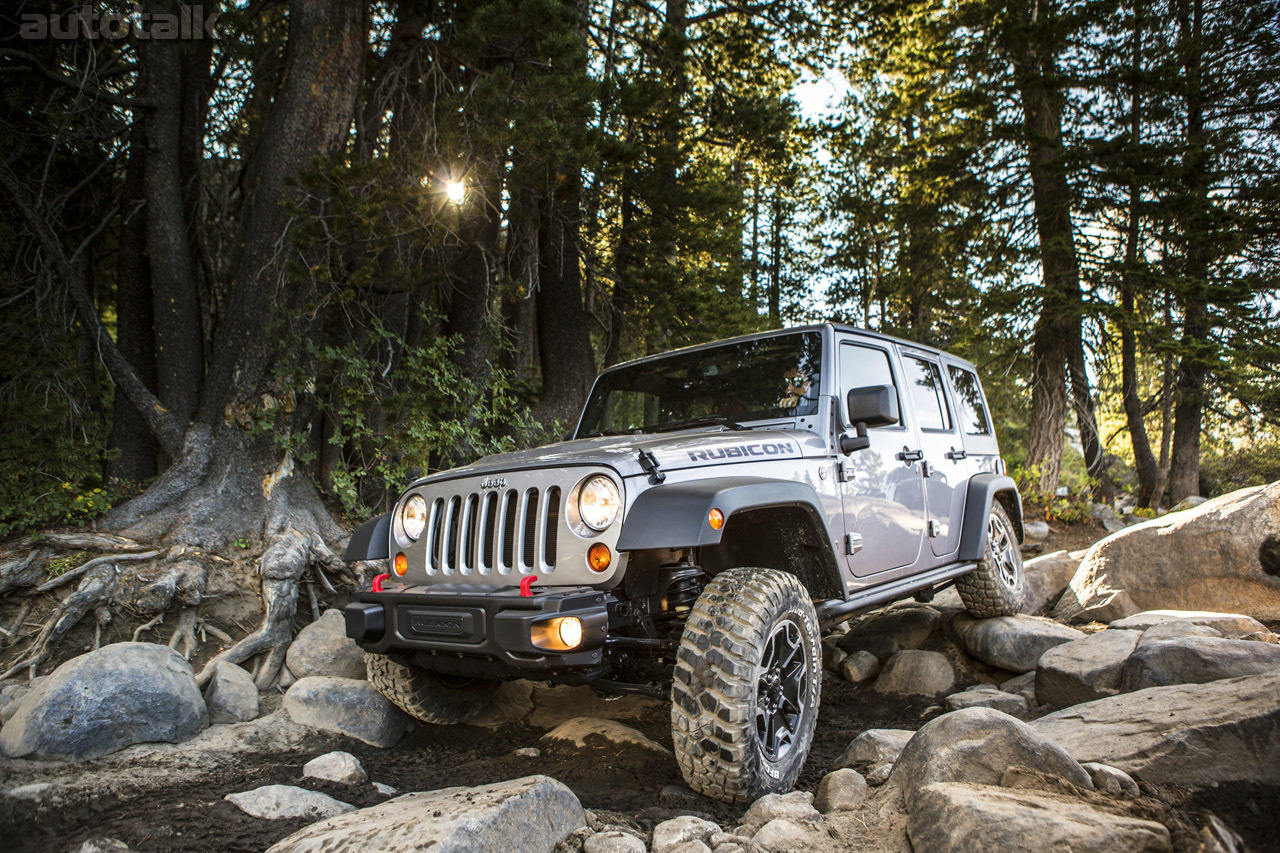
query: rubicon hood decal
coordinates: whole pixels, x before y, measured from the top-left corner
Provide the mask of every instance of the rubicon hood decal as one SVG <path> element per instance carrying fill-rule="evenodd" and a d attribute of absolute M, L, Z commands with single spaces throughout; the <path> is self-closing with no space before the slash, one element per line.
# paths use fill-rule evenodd
<path fill-rule="evenodd" d="M 664 451 L 657 454 L 660 461 L 665 461 L 669 457 L 675 456 L 681 462 L 705 463 L 710 464 L 737 461 L 753 457 L 767 457 L 794 458 L 802 456 L 798 445 L 795 441 L 778 440 L 772 441 L 727 444 L 720 442 L 706 442 L 705 446 L 687 448 L 680 451 Z M 677 460 L 672 460 L 670 464 L 674 466 Z M 688 459 L 680 459 L 681 455 Z"/>

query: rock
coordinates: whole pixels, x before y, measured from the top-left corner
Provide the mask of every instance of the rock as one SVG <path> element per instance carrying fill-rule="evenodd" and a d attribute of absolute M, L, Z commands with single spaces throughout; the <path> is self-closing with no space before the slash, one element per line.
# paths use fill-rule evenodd
<path fill-rule="evenodd" d="M 902 789 L 909 809 L 919 789 L 936 782 L 960 782 L 980 784 L 997 784 L 1007 768 L 1016 765 L 1030 767 L 1084 788 L 1092 788 L 1090 777 L 1070 754 L 1043 734 L 1002 712 L 984 708 L 972 708 L 942 715 L 923 726 L 905 747 L 894 767 L 891 782 Z"/>
<path fill-rule="evenodd" d="M 1152 687 L 1189 683 L 1202 683 L 1235 677 L 1280 672 L 1280 646 L 1235 639 L 1194 636 L 1187 636 L 1142 645 L 1125 662 L 1119 688 L 1126 692 Z"/>
<path fill-rule="evenodd" d="M 1025 539 L 1031 541 L 1042 541 L 1047 539 L 1050 534 L 1050 529 L 1048 523 L 1043 521 L 1024 521 L 1023 530 Z"/>
<path fill-rule="evenodd" d="M 380 793 L 386 796 L 395 796 L 398 792 L 398 790 L 392 786 L 383 783 L 373 782 L 373 787 Z"/>
<path fill-rule="evenodd" d="M 652 740 L 636 729 L 614 720 L 585 717 L 578 717 L 565 722 L 543 736 L 542 740 L 558 740 L 572 743 L 580 748 L 586 747 L 588 736 L 598 736 L 612 743 L 623 746 L 638 746 L 666 755 L 671 755 L 668 749 Z"/>
<path fill-rule="evenodd" d="M 383 803 L 307 826 L 269 848 L 269 853 L 353 853 L 376 850 L 380 853 L 404 853 L 429 849 L 438 851 L 501 850 L 507 853 L 544 853 L 587 822 L 578 798 L 563 784 L 546 776 L 536 775 L 472 788 L 460 787 L 406 794 Z"/>
<path fill-rule="evenodd" d="M 1074 853 L 1110 853 L 1119 849 L 1133 853 L 1166 853 L 1172 849 L 1169 831 L 1159 823 L 1113 814 L 1081 801 L 1045 793 L 973 784 L 930 784 L 919 792 L 909 812 L 907 830 L 914 853 L 983 853 L 994 850 L 1059 850 Z"/>
<path fill-rule="evenodd" d="M 1042 614 L 1052 607 L 1066 590 L 1080 563 L 1081 559 L 1062 549 L 1024 562 L 1024 596 L 1021 612 L 1025 614 L 1036 615 Z"/>
<path fill-rule="evenodd" d="M 77 853 L 131 853 L 131 847 L 118 839 L 102 837 L 87 840 L 77 849 Z"/>
<path fill-rule="evenodd" d="M 893 729 L 869 729 L 853 739 L 845 750 L 832 765 L 832 770 L 854 766 L 875 766 L 896 761 L 902 750 L 914 735 L 914 731 Z"/>
<path fill-rule="evenodd" d="M 1171 513 L 1180 512 L 1198 507 L 1208 502 L 1209 499 L 1198 495 L 1193 495 L 1185 498 L 1172 507 L 1169 511 Z"/>
<path fill-rule="evenodd" d="M 523 748 L 519 748 L 514 751 L 515 755 L 520 757 L 537 758 L 541 756 L 541 750 L 533 747 L 525 747 Z"/>
<path fill-rule="evenodd" d="M 926 606 L 909 605 L 889 608 L 876 612 L 852 625 L 849 630 L 839 641 L 839 647 L 850 654 L 865 649 L 883 662 L 900 650 L 920 648 L 939 627 L 940 616 L 937 610 Z"/>
<path fill-rule="evenodd" d="M 856 684 L 867 682 L 874 678 L 880 673 L 881 667 L 880 660 L 873 654 L 864 650 L 860 650 L 851 654 L 847 654 L 841 663 L 840 672 L 845 679 Z"/>
<path fill-rule="evenodd" d="M 863 776 L 853 769 L 845 768 L 828 773 L 821 781 L 813 802 L 818 811 L 824 814 L 841 811 L 853 811 L 860 807 L 868 796 L 868 785 Z"/>
<path fill-rule="evenodd" d="M 954 687 L 956 679 L 954 670 L 949 659 L 940 652 L 917 650 L 902 650 L 890 657 L 873 686 L 876 691 L 888 693 L 902 693 L 932 696 L 946 694 Z"/>
<path fill-rule="evenodd" d="M 354 806 L 320 793 L 297 787 L 284 785 L 266 785 L 250 791 L 225 795 L 224 799 L 232 803 L 245 813 L 253 817 L 270 820 L 296 818 L 318 820 L 344 814 L 355 810 Z"/>
<path fill-rule="evenodd" d="M 888 781 L 891 776 L 893 768 L 893 764 L 885 763 L 872 768 L 868 773 L 866 779 L 869 785 L 873 787 L 879 787 Z"/>
<path fill-rule="evenodd" d="M 1223 637 L 1222 633 L 1214 628 L 1183 621 L 1173 621 L 1155 625 L 1141 632 L 1141 636 L 1137 644 L 1140 645 L 1188 636 Z"/>
<path fill-rule="evenodd" d="M 16 712 L 0 731 L 0 749 L 9 757 L 33 756 L 77 760 L 100 757 L 137 742 L 182 742 L 192 737 L 207 725 L 208 714 L 190 666 L 180 655 L 165 646 L 130 642 L 109 645 L 67 661 L 19 701 Z"/>
<path fill-rule="evenodd" d="M 1029 708 L 1038 703 L 1035 690 L 1036 673 L 1032 671 L 1015 677 L 1000 684 L 1000 689 L 1004 692 L 1020 696 L 1026 700 Z"/>
<path fill-rule="evenodd" d="M 667 849 L 666 853 L 715 853 L 708 844 L 700 840 L 689 840 L 681 843 Z"/>
<path fill-rule="evenodd" d="M 697 817 L 687 815 L 664 821 L 656 825 L 653 829 L 651 847 L 652 853 L 667 853 L 680 844 L 691 841 L 700 841 L 704 842 L 721 829 L 718 825 Z"/>
<path fill-rule="evenodd" d="M 303 768 L 303 776 L 321 779 L 348 785 L 364 785 L 368 779 L 367 773 L 358 759 L 349 753 L 341 751 L 334 751 L 310 760 Z"/>
<path fill-rule="evenodd" d="M 768 822 L 757 831 L 751 839 L 754 843 L 770 853 L 808 853 L 816 847 L 811 829 L 787 818 L 778 818 Z"/>
<path fill-rule="evenodd" d="M 1086 762 L 1081 765 L 1089 773 L 1096 790 L 1109 794 L 1117 794 L 1122 793 L 1132 796 L 1141 796 L 1141 791 L 1136 782 L 1125 772 L 1117 768 L 1094 762 Z"/>
<path fill-rule="evenodd" d="M 315 676 L 328 676 L 353 679 L 362 679 L 366 678 L 365 653 L 354 641 L 346 636 L 343 612 L 337 609 L 329 609 L 324 612 L 321 617 L 301 630 L 288 648 L 286 662 L 289 672 L 298 679 Z"/>
<path fill-rule="evenodd" d="M 944 704 L 949 712 L 973 707 L 990 708 L 1015 716 L 1025 714 L 1028 710 L 1028 700 L 1019 695 L 1009 693 L 990 687 L 980 687 L 952 694 L 947 697 Z"/>
<path fill-rule="evenodd" d="M 1106 630 L 1050 649 L 1041 656 L 1035 675 L 1035 695 L 1039 703 L 1061 708 L 1120 693 L 1120 680 L 1127 659 L 1137 646 L 1142 635 L 1139 631 L 1121 630 Z"/>
<path fill-rule="evenodd" d="M 1021 615 L 978 620 L 968 616 L 957 616 L 953 623 L 953 629 L 965 650 L 972 656 L 990 665 L 1016 673 L 1024 673 L 1034 670 L 1041 655 L 1050 648 L 1085 637 L 1084 633 L 1045 618 Z"/>
<path fill-rule="evenodd" d="M 583 853 L 646 853 L 647 848 L 644 842 L 635 836 L 621 830 L 614 829 L 598 833 L 587 838 L 583 845 Z"/>
<path fill-rule="evenodd" d="M 794 791 L 787 794 L 768 794 L 757 799 L 742 817 L 741 823 L 746 826 L 759 827 L 775 819 L 784 818 L 794 821 L 816 821 L 821 819 L 821 814 L 813 806 L 814 796 L 806 791 Z"/>
<path fill-rule="evenodd" d="M 1054 611 L 1055 617 L 1067 620 L 1114 620 L 1146 610 L 1169 609 L 1245 613 L 1259 619 L 1280 619 L 1280 579 L 1264 572 L 1259 560 L 1260 548 L 1268 536 L 1280 535 L 1280 482 L 1266 486 L 1243 489 L 1207 502 L 1194 509 L 1168 515 L 1124 530 L 1093 545 Z"/>
<path fill-rule="evenodd" d="M 1245 635 L 1239 639 L 1254 642 L 1262 642 L 1275 645 L 1280 645 L 1280 634 L 1273 633 L 1269 632 L 1256 632 Z"/>
<path fill-rule="evenodd" d="M 45 795 L 51 791 L 53 787 L 52 783 L 46 782 L 40 782 L 18 786 L 6 792 L 12 798 L 40 801 Z"/>
<path fill-rule="evenodd" d="M 283 706 L 290 717 L 298 724 L 353 737 L 375 747 L 389 747 L 395 744 L 404 733 L 408 724 L 408 717 L 381 694 L 367 681 L 333 677 L 309 677 L 300 679 L 284 695 Z"/>
<path fill-rule="evenodd" d="M 830 646 L 824 645 L 824 668 L 830 671 L 839 673 L 843 662 L 848 657 L 848 653 L 833 644 Z"/>
<path fill-rule="evenodd" d="M 1220 635 L 1236 637 L 1255 632 L 1268 630 L 1261 622 L 1249 616 L 1237 613 L 1173 610 L 1150 610 L 1112 621 L 1108 627 L 1114 630 L 1134 630 L 1147 631 L 1154 627 L 1183 625 L 1202 626 L 1216 630 Z"/>
<path fill-rule="evenodd" d="M 1101 699 L 1055 712 L 1030 723 L 1036 732 L 1060 745 L 1078 761 L 1106 763 L 1144 782 L 1204 785 L 1239 779 L 1280 784 L 1280 672 L 1212 682 L 1152 688 Z"/>
<path fill-rule="evenodd" d="M 204 698 L 211 724 L 244 722 L 257 718 L 259 711 L 259 695 L 252 676 L 241 667 L 224 661 L 217 664 L 204 694 Z"/>

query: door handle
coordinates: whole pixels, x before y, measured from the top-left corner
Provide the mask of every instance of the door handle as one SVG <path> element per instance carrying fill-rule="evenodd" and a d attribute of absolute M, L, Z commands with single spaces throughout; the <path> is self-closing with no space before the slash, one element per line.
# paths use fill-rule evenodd
<path fill-rule="evenodd" d="M 897 453 L 896 457 L 899 461 L 908 462 L 914 462 L 922 460 L 924 456 L 923 450 L 909 450 L 904 446 L 903 450 Z"/>
<path fill-rule="evenodd" d="M 947 459 L 958 461 L 967 458 L 967 452 L 963 449 L 957 450 L 953 447 L 945 454 L 944 454 Z"/>

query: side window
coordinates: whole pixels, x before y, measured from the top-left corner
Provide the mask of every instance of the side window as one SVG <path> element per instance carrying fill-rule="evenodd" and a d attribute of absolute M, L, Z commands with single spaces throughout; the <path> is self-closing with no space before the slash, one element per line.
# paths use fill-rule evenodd
<path fill-rule="evenodd" d="M 887 352 L 880 348 L 844 342 L 839 349 L 839 365 L 840 385 L 842 395 L 855 388 L 876 385 L 887 385 L 896 387 Z M 901 399 L 899 394 L 899 405 L 901 408 Z"/>
<path fill-rule="evenodd" d="M 952 426 L 939 367 L 935 363 L 904 354 L 903 361 L 905 373 L 905 381 L 910 390 L 913 406 L 920 429 L 950 430 Z"/>
<path fill-rule="evenodd" d="M 969 371 L 953 365 L 948 365 L 948 371 L 955 391 L 960 425 L 966 435 L 992 435 L 991 425 L 976 375 Z"/>

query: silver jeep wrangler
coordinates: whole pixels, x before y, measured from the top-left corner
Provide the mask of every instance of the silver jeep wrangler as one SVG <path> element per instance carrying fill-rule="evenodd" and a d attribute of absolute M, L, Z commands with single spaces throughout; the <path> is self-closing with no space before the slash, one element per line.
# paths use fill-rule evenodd
<path fill-rule="evenodd" d="M 1016 484 L 1006 475 L 983 392 L 972 364 L 928 347 L 843 326 L 823 325 L 747 336 L 648 357 L 610 368 L 598 376 L 571 441 L 497 456 L 413 482 L 390 513 L 363 524 L 349 541 L 347 560 L 386 560 L 387 571 L 345 609 L 347 633 L 367 650 L 369 679 L 400 708 L 429 723 L 461 723 L 482 710 L 503 679 L 528 678 L 671 698 L 672 743 L 685 780 L 698 792 L 735 803 L 793 787 L 815 729 L 821 684 L 821 630 L 863 610 L 909 596 L 924 600 L 953 583 L 969 611 L 980 618 L 1016 613 L 1022 599 L 1022 508 Z"/>

